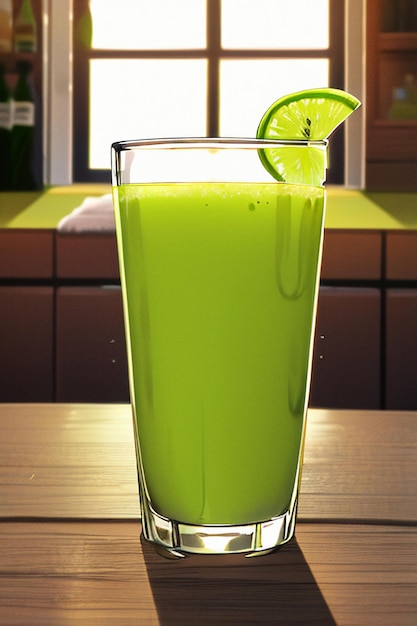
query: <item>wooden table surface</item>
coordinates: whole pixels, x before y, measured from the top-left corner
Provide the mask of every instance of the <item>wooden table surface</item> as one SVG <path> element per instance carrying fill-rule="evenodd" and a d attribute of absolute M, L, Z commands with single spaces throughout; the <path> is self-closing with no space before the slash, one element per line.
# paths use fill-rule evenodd
<path fill-rule="evenodd" d="M 265 624 L 339 626 L 416 626 L 417 618 L 417 412 L 390 412 L 310 410 L 309 417 L 296 539 L 272 555 L 250 559 L 239 556 L 195 556 L 177 561 L 163 558 L 141 540 L 134 449 L 129 405 L 24 404 L 0 404 L 0 626 L 135 625 Z"/>

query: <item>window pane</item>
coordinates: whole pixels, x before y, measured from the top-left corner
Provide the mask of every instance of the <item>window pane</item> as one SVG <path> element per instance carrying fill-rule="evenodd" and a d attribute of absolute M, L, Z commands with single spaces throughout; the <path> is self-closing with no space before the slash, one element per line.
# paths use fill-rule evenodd
<path fill-rule="evenodd" d="M 93 36 L 92 47 L 98 49 L 110 49 L 139 50 L 204 48 L 206 44 L 206 0 L 90 0 L 90 4 L 93 23 Z"/>
<path fill-rule="evenodd" d="M 329 76 L 329 63 L 327 59 L 270 59 L 266 60 L 223 60 L 220 65 L 220 135 L 225 136 L 243 136 L 254 137 L 259 123 L 265 111 L 278 98 L 289 93 L 304 89 L 328 86 Z"/>
<path fill-rule="evenodd" d="M 326 49 L 329 44 L 329 0 L 221 0 L 222 12 L 222 48 L 277 49 Z"/>
<path fill-rule="evenodd" d="M 90 117 L 89 160 L 91 169 L 109 168 L 109 151 L 111 142 L 127 139 L 178 136 L 185 135 L 204 136 L 206 132 L 206 85 L 207 65 L 205 60 L 110 60 L 99 59 L 90 61 Z"/>

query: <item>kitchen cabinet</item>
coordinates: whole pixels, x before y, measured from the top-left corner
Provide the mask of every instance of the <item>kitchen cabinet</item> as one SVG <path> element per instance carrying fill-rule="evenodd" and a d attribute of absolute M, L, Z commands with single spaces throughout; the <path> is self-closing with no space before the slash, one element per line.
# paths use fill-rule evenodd
<path fill-rule="evenodd" d="M 26 401 L 31 402 L 49 402 L 53 400 L 53 364 L 54 326 L 53 303 L 54 295 L 52 286 L 54 237 L 51 230 L 42 230 L 24 229 L 16 231 L 0 229 L 0 304 L 0 323 L 1 351 L 0 402 Z"/>
<path fill-rule="evenodd" d="M 381 290 L 374 288 L 322 287 L 320 291 L 316 329 L 310 404 L 315 407 L 362 409 L 379 409 L 381 403 L 380 315 Z"/>
<path fill-rule="evenodd" d="M 114 234 L 75 233 L 65 234 L 56 232 L 56 352 L 55 361 L 56 383 L 56 400 L 60 402 L 127 402 L 129 398 L 122 301 L 119 277 L 116 240 Z"/>
<path fill-rule="evenodd" d="M 59 280 L 69 279 L 78 280 L 92 280 L 119 281 L 119 275 L 116 238 L 111 234 L 94 235 L 90 234 L 73 234 L 69 235 L 57 233 L 56 238 L 56 273 Z"/>
<path fill-rule="evenodd" d="M 22 279 L 26 280 L 33 279 L 39 280 L 46 279 L 52 279 L 53 274 L 54 235 L 51 230 L 35 229 L 24 229 L 14 230 L 0 229 L 0 279 Z"/>
<path fill-rule="evenodd" d="M 1 194 L 3 224 L 0 230 L 0 318 L 2 373 L 0 380 L 0 401 L 128 402 L 129 398 L 124 330 L 115 233 L 64 233 L 57 231 L 54 225 L 58 215 L 63 216 L 82 201 L 89 189 L 66 189 L 52 189 L 36 199 L 31 197 L 27 216 L 13 194 Z M 312 373 L 311 405 L 332 408 L 417 408 L 414 374 L 417 370 L 416 310 L 417 286 L 417 194 L 376 192 L 372 194 L 355 191 L 330 189 L 328 195 L 328 214 L 330 226 L 326 226 Z"/>
<path fill-rule="evenodd" d="M 377 409 L 381 407 L 381 347 L 380 343 L 381 321 L 381 258 L 383 246 L 383 236 L 380 231 L 339 229 L 325 231 L 321 277 L 322 282 L 319 294 L 313 360 L 310 404 L 317 407 L 336 408 L 360 408 Z"/>
<path fill-rule="evenodd" d="M 417 281 L 417 233 L 412 231 L 404 232 L 388 232 L 386 238 L 386 278 L 391 281 L 395 280 L 398 281 Z M 416 213 L 417 211 L 417 203 L 416 205 Z"/>
<path fill-rule="evenodd" d="M 386 241 L 386 276 L 389 287 L 386 291 L 385 312 L 386 323 L 385 336 L 386 353 L 385 360 L 386 399 L 385 404 L 388 409 L 406 409 L 414 410 L 417 406 L 417 233 L 413 231 L 399 232 L 387 232 Z"/>
<path fill-rule="evenodd" d="M 325 231 L 323 249 L 321 276 L 321 281 L 342 281 L 346 282 L 354 280 L 364 281 L 371 280 L 379 281 L 381 277 L 382 231 L 345 229 L 330 229 Z"/>
<path fill-rule="evenodd" d="M 49 286 L 11 286 L 1 285 L 0 290 L 0 325 L 1 349 L 0 402 L 53 402 L 53 330 L 54 326 L 53 305 L 53 288 Z"/>
<path fill-rule="evenodd" d="M 98 286 L 58 287 L 56 291 L 56 357 L 55 362 L 56 398 L 57 402 L 126 402 L 129 398 L 127 375 L 127 367 L 121 293 L 120 286 Z"/>
<path fill-rule="evenodd" d="M 417 289 L 394 289 L 387 289 L 386 298 L 386 409 L 415 410 L 417 406 Z"/>

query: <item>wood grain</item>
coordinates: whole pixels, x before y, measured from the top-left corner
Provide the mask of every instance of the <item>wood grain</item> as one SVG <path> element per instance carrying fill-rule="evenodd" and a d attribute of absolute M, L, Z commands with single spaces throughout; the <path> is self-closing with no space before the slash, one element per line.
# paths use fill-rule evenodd
<path fill-rule="evenodd" d="M 139 515 L 134 447 L 130 407 L 126 405 L 2 404 L 0 410 L 0 517 L 38 517 L 135 519 Z M 344 411 L 310 410 L 307 430 L 304 466 L 298 518 L 304 520 L 378 521 L 417 523 L 417 412 Z"/>
<path fill-rule="evenodd" d="M 167 560 L 140 538 L 136 474 L 130 410 L 126 405 L 4 405 L 0 405 L 0 624 L 6 626 L 138 625 L 271 624 L 333 626 L 414 626 L 417 622 L 417 560 L 416 449 L 417 413 L 310 410 L 307 433 L 304 470 L 296 539 L 272 555 L 250 559 L 239 556 L 192 557 L 180 560 Z"/>
<path fill-rule="evenodd" d="M 0 624 L 15 625 L 117 624 L 121 626 L 132 624 L 314 624 L 325 626 L 343 625 L 414 626 L 417 621 L 417 593 L 416 528 L 299 524 L 296 540 L 273 555 L 251 559 L 240 557 L 195 557 L 172 561 L 160 557 L 150 545 L 139 542 L 140 523 L 131 522 L 61 522 L 38 523 L 0 523 Z"/>

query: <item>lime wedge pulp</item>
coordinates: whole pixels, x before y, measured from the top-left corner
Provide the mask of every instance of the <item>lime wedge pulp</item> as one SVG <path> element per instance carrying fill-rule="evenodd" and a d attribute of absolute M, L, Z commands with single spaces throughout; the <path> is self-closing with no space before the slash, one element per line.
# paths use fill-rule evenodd
<path fill-rule="evenodd" d="M 342 90 L 330 88 L 318 88 L 298 92 L 284 96 L 276 101 L 265 113 L 258 127 L 256 138 L 297 141 L 324 142 L 331 134 L 360 104 L 359 100 L 355 97 Z M 267 170 L 278 180 L 303 184 L 322 185 L 325 177 L 326 157 L 325 147 L 317 144 L 302 148 L 295 146 L 280 146 L 275 149 L 259 150 L 260 157 Z"/>

